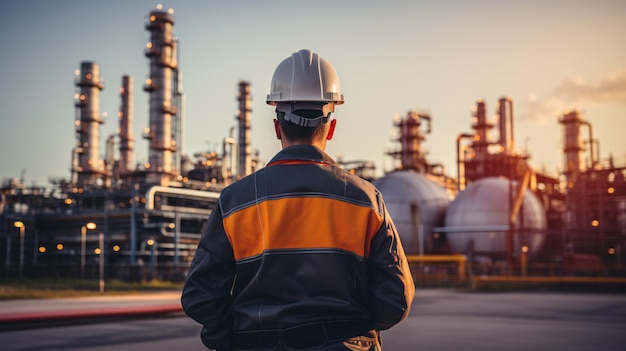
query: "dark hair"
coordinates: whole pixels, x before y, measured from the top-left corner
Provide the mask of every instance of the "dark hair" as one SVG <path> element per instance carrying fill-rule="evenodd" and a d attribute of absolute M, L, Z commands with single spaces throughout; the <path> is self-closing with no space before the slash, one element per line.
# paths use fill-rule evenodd
<path fill-rule="evenodd" d="M 281 126 L 282 132 L 287 139 L 294 140 L 308 140 L 321 135 L 324 130 L 324 123 L 314 127 L 304 127 L 288 121 L 284 120 L 284 112 L 277 111 L 277 118 Z M 292 112 L 302 117 L 314 118 L 320 116 L 320 110 L 304 109 L 294 111 Z"/>

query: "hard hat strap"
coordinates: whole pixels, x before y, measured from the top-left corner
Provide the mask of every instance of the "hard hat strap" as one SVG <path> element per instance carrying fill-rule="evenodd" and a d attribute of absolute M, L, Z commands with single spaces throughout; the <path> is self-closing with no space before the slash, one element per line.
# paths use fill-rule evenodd
<path fill-rule="evenodd" d="M 285 120 L 298 125 L 302 127 L 315 127 L 328 122 L 328 120 L 332 119 L 333 113 L 329 112 L 325 117 L 324 115 L 314 118 L 307 118 L 296 115 L 290 112 L 282 112 Z"/>
<path fill-rule="evenodd" d="M 297 114 L 293 112 L 294 105 L 286 103 L 278 103 L 277 106 L 276 111 L 278 114 L 282 114 L 283 119 L 290 122 L 298 125 L 302 127 L 315 127 L 326 123 L 333 118 L 333 112 L 328 112 L 328 115 L 323 115 L 323 111 L 320 107 L 319 103 L 298 103 L 299 110 L 304 110 L 302 109 L 319 111 L 321 115 L 317 117 L 304 117 Z"/>

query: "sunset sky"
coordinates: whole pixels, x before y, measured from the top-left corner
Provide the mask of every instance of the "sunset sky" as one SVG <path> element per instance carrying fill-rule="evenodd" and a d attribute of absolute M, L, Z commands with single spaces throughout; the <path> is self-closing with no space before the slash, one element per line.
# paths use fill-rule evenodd
<path fill-rule="evenodd" d="M 240 80 L 249 81 L 253 90 L 252 148 L 259 151 L 262 164 L 270 160 L 280 147 L 272 128 L 273 109 L 265 104 L 271 76 L 280 61 L 301 49 L 311 49 L 330 61 L 339 73 L 346 102 L 337 108 L 338 129 L 327 150 L 332 157 L 375 162 L 380 176 L 392 165 L 385 153 L 398 146 L 393 141 L 393 116 L 416 108 L 431 114 L 433 128 L 423 145 L 430 163 L 444 163 L 448 175 L 455 176 L 455 142 L 457 134 L 471 132 L 472 107 L 477 99 L 485 100 L 489 117 L 495 114 L 499 97 L 509 96 L 514 102 L 516 148 L 531 153 L 530 165 L 556 176 L 562 168 L 562 126 L 556 121 L 565 109 L 578 109 L 593 126 L 594 136 L 600 140 L 601 161 L 612 155 L 616 164 L 626 166 L 626 0 L 439 1 L 238 1 L 163 1 L 164 8 L 174 9 L 174 33 L 180 42 L 179 68 L 183 74 L 183 92 L 186 97 L 183 148 L 188 155 L 207 150 L 221 150 L 221 142 L 235 122 L 237 85 Z M 144 26 L 158 1 L 135 0 L 131 1 L 27 0 L 0 2 L 0 45 L 2 52 L 0 71 L 0 179 L 19 178 L 23 171 L 27 185 L 49 186 L 48 178 L 70 178 L 71 151 L 76 142 L 74 130 L 74 72 L 83 60 L 98 63 L 106 87 L 100 94 L 100 112 L 109 115 L 101 129 L 101 143 L 118 128 L 119 90 L 123 74 L 134 76 L 134 124 L 136 163 L 147 162 L 148 144 L 140 135 L 148 123 L 148 94 L 140 88 L 149 74 L 148 60 L 143 54 L 149 35 Z"/>

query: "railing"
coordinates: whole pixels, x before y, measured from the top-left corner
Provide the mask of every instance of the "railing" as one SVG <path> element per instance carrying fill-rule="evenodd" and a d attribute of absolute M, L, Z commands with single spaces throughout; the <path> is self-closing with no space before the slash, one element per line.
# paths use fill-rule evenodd
<path fill-rule="evenodd" d="M 534 289 L 538 288 L 547 289 L 579 289 L 609 291 L 617 289 L 621 291 L 626 290 L 626 267 L 603 264 L 599 263 L 591 265 L 583 264 L 554 263 L 550 264 L 534 262 L 521 262 L 511 267 L 504 262 L 470 262 L 465 255 L 458 254 L 454 255 L 406 255 L 416 286 L 421 287 L 459 287 L 473 289 Z"/>

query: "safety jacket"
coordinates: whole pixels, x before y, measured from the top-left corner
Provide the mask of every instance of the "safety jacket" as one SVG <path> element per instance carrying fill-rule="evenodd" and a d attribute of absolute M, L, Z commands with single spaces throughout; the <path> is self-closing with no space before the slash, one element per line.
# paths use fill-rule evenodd
<path fill-rule="evenodd" d="M 186 314 L 204 326 L 200 337 L 206 346 L 214 349 L 275 347 L 289 337 L 289 330 L 318 331 L 330 341 L 329 334 L 338 339 L 359 335 L 370 330 L 386 330 L 407 316 L 414 295 L 414 285 L 399 237 L 378 190 L 370 183 L 342 169 L 319 148 L 309 145 L 288 146 L 278 153 L 266 167 L 236 182 L 223 190 L 203 232 L 184 287 L 181 301 Z M 303 337 L 295 332 L 296 339 Z"/>

